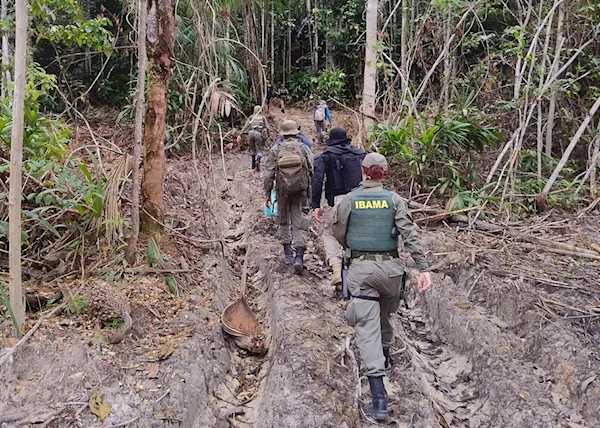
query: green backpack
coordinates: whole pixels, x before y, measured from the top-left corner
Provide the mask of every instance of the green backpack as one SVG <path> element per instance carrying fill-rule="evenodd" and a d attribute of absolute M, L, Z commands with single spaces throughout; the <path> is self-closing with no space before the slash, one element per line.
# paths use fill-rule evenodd
<path fill-rule="evenodd" d="M 284 140 L 278 153 L 277 160 L 277 173 L 276 178 L 278 194 L 284 196 L 295 195 L 307 190 L 309 186 L 310 175 L 307 161 L 302 150 L 303 143 L 296 141 L 286 141 Z"/>
<path fill-rule="evenodd" d="M 250 126 L 252 130 L 257 131 L 262 133 L 265 127 L 264 117 L 260 115 L 255 115 L 252 119 L 250 123 Z"/>

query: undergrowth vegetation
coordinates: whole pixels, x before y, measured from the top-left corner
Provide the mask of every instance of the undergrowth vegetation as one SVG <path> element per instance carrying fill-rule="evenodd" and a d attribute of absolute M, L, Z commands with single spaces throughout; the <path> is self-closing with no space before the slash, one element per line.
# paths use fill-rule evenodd
<path fill-rule="evenodd" d="M 82 237 L 90 233 L 96 233 L 101 225 L 106 181 L 99 172 L 96 156 L 86 148 L 83 154 L 87 156 L 73 156 L 69 146 L 71 129 L 62 121 L 43 115 L 40 111 L 40 100 L 56 87 L 56 79 L 33 62 L 28 69 L 28 83 L 26 89 L 23 155 L 23 187 L 22 191 L 23 221 L 22 239 L 25 256 L 31 256 L 54 250 L 67 249 L 72 256 L 81 251 Z M 8 182 L 10 145 L 10 135 L 12 124 L 12 111 L 7 101 L 0 103 L 0 177 L 3 183 Z M 8 217 L 8 189 L 4 187 L 0 193 L 0 248 L 7 251 Z M 84 157 L 90 159 L 89 163 L 83 161 Z"/>

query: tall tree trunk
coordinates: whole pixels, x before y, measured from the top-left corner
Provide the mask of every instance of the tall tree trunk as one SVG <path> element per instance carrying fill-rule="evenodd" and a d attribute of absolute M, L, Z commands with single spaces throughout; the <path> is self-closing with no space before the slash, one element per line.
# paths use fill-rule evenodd
<path fill-rule="evenodd" d="M 519 56 L 516 63 L 514 85 L 513 100 L 517 100 L 519 96 L 523 77 L 524 69 L 527 63 L 523 61 L 523 57 Z M 533 0 L 527 0 L 527 7 L 526 11 L 523 11 L 521 2 L 516 2 L 519 10 L 517 19 L 522 30 L 524 33 L 526 31 L 531 15 L 533 11 Z M 525 13 L 525 16 L 522 15 Z"/>
<path fill-rule="evenodd" d="M 1 43 L 1 53 L 2 57 L 1 64 L 4 71 L 0 79 L 0 97 L 4 98 L 4 97 L 8 96 L 8 84 L 11 80 L 11 77 L 9 69 L 10 62 L 9 61 L 9 54 L 8 35 L 5 31 L 2 36 Z M 3 20 L 7 18 L 8 10 L 8 0 L 1 0 L 0 11 L 0 20 Z"/>
<path fill-rule="evenodd" d="M 271 65 L 270 74 L 271 84 L 274 85 L 275 62 L 275 39 L 274 35 L 275 31 L 275 24 L 274 5 L 275 1 L 272 0 L 271 5 Z"/>
<path fill-rule="evenodd" d="M 556 91 L 551 91 L 549 103 L 548 118 L 546 128 L 545 155 L 552 156 L 552 144 L 556 103 Z M 562 4 L 559 7 L 557 29 L 557 33 L 555 53 L 553 62 L 548 75 L 552 76 L 558 69 L 560 62 L 563 40 L 563 32 L 564 8 Z"/>
<path fill-rule="evenodd" d="M 11 136 L 9 209 L 9 277 L 10 303 L 16 319 L 17 334 L 20 335 L 20 330 L 25 318 L 24 314 L 21 271 L 21 230 L 22 162 L 24 123 L 24 100 L 26 80 L 27 36 L 28 19 L 27 14 L 27 0 L 15 0 L 15 19 L 16 23 L 15 48 L 14 95 L 12 111 L 13 112 Z"/>
<path fill-rule="evenodd" d="M 291 77 L 292 63 L 292 23 L 291 2 L 292 1 L 288 0 L 288 12 L 287 35 L 287 40 L 288 44 L 287 57 L 288 72 Z"/>
<path fill-rule="evenodd" d="M 167 101 L 172 68 L 173 49 L 176 35 L 175 4 L 173 0 L 150 0 L 147 25 L 148 58 L 149 62 L 148 91 L 148 100 L 145 118 L 144 147 L 144 172 L 142 184 L 142 230 L 149 235 L 162 235 L 165 214 L 163 189 L 165 173 L 165 148 L 164 150 L 167 111 Z"/>
<path fill-rule="evenodd" d="M 263 0 L 262 4 L 261 13 L 261 48 L 260 57 L 263 64 L 266 64 L 267 54 L 266 28 L 266 14 L 268 10 L 267 5 L 269 4 L 264 0 Z M 229 27 L 228 30 L 229 32 Z"/>
<path fill-rule="evenodd" d="M 592 159 L 590 167 L 591 168 L 590 175 L 590 192 L 593 199 L 596 199 L 598 196 L 598 182 L 596 178 L 597 176 L 597 170 L 600 165 L 600 120 L 598 123 L 596 134 L 593 145 L 593 150 Z"/>
<path fill-rule="evenodd" d="M 133 154 L 132 177 L 132 206 L 131 210 L 132 224 L 132 234 L 128 244 L 126 255 L 130 264 L 136 263 L 136 253 L 140 224 L 140 170 L 139 165 L 143 135 L 145 92 L 145 86 L 147 62 L 146 41 L 146 32 L 148 5 L 148 0 L 140 0 L 139 5 L 138 28 L 138 57 L 137 90 Z"/>
<path fill-rule="evenodd" d="M 312 18 L 312 9 L 310 0 L 306 0 L 306 8 L 308 24 L 307 25 L 307 36 L 309 43 L 310 56 L 311 60 L 312 69 L 316 74 L 316 69 L 313 52 L 314 52 L 313 45 L 313 37 L 311 20 Z"/>
<path fill-rule="evenodd" d="M 377 77 L 377 70 L 376 66 L 377 60 L 377 54 L 375 49 L 375 45 L 377 41 L 378 23 L 378 0 L 367 0 L 366 23 L 365 61 L 364 75 L 363 92 L 362 108 L 364 128 L 369 136 L 374 124 Z"/>
<path fill-rule="evenodd" d="M 314 73 L 317 74 L 319 69 L 319 44 L 318 27 L 319 29 L 317 16 L 315 13 L 314 18 L 314 24 L 313 28 L 314 34 L 314 48 L 313 53 L 314 57 L 313 68 Z M 314 0 L 314 5 L 315 9 L 319 7 L 318 0 Z"/>
<path fill-rule="evenodd" d="M 542 99 L 539 99 L 537 109 L 537 177 L 540 181 L 542 177 L 542 155 L 544 142 L 543 139 L 543 118 Z M 542 61 L 540 68 L 539 90 L 541 94 L 544 83 L 546 68 L 546 64 L 548 61 L 548 52 L 553 20 L 553 11 L 548 19 L 548 21 L 543 51 L 542 54 Z M 543 2 L 540 3 L 539 15 L 542 16 L 543 6 Z"/>
<path fill-rule="evenodd" d="M 401 52 L 401 72 L 404 76 L 401 78 L 402 98 L 401 102 L 403 102 L 405 97 L 407 96 L 407 82 L 409 81 L 408 76 L 408 42 L 409 30 L 408 17 L 409 11 L 408 4 L 408 0 L 402 0 L 401 23 L 401 44 L 400 48 Z"/>
<path fill-rule="evenodd" d="M 451 66 L 452 68 L 451 52 L 450 54 L 451 48 L 444 58 L 444 66 L 442 88 L 442 95 L 441 106 L 444 112 L 448 111 L 449 104 L 450 84 L 450 80 L 452 73 Z M 450 39 L 452 33 L 453 25 L 451 25 L 453 14 L 449 5 L 444 21 L 444 45 L 449 45 Z"/>

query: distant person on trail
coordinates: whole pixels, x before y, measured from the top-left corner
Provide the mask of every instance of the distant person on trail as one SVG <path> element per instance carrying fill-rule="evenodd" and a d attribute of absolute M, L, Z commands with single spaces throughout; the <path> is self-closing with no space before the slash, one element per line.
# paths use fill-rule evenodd
<path fill-rule="evenodd" d="M 268 80 L 267 79 L 266 92 L 266 98 L 267 112 L 269 112 L 271 99 L 273 98 L 273 87 L 270 81 Z"/>
<path fill-rule="evenodd" d="M 362 174 L 364 179 L 358 188 L 343 197 L 336 209 L 336 217 L 333 228 L 335 237 L 345 249 L 342 295 L 351 299 L 344 314 L 348 324 L 355 328 L 357 343 L 362 361 L 361 368 L 369 380 L 372 402 L 367 411 L 377 421 L 385 421 L 388 417 L 387 405 L 388 399 L 383 380 L 385 369 L 391 366 L 390 347 L 394 342 L 394 333 L 391 315 L 399 308 L 399 301 L 405 298 L 406 272 L 403 263 L 398 254 L 398 236 L 402 237 L 403 245 L 410 253 L 421 273 L 418 278 L 417 288 L 420 293 L 425 293 L 431 286 L 429 267 L 420 241 L 415 232 L 413 221 L 405 203 L 399 195 L 384 188 L 382 183 L 387 171 L 387 162 L 385 157 L 377 153 L 368 153 L 362 161 Z"/>
<path fill-rule="evenodd" d="M 356 188 L 362 180 L 361 163 L 366 154 L 363 150 L 352 146 L 345 129 L 340 127 L 336 127 L 331 130 L 324 151 L 315 160 L 315 169 L 312 181 L 312 200 L 311 207 L 314 211 L 314 215 L 317 221 L 324 222 L 323 241 L 325 250 L 326 260 L 333 271 L 331 285 L 338 286 L 342 281 L 342 249 L 333 234 L 333 226 L 335 207 L 344 195 Z M 321 199 L 324 181 L 325 183 L 325 196 L 327 200 L 327 206 L 322 210 L 321 205 Z"/>
<path fill-rule="evenodd" d="M 241 135 L 249 129 L 248 134 L 248 139 L 251 152 L 251 163 L 252 169 L 255 169 L 258 173 L 260 170 L 260 164 L 267 136 L 267 122 L 265 117 L 261 113 L 261 106 L 256 105 L 254 109 L 253 115 L 249 118 L 247 123 L 241 131 L 240 135 L 237 138 L 237 142 L 241 143 Z"/>
<path fill-rule="evenodd" d="M 296 136 L 299 132 L 296 122 L 291 120 L 285 120 L 281 126 L 281 134 L 284 138 L 280 145 L 273 145 L 267 157 L 264 175 L 264 187 L 267 208 L 271 203 L 271 192 L 275 184 L 276 199 L 278 203 L 278 213 L 279 233 L 283 246 L 285 264 L 294 264 L 295 274 L 302 275 L 304 267 L 304 253 L 306 249 L 309 221 L 308 217 L 309 207 L 308 200 L 314 160 L 311 150 L 304 144 L 297 140 Z M 293 237 L 290 231 L 290 222 L 293 229 Z"/>
<path fill-rule="evenodd" d="M 285 114 L 285 105 L 287 101 L 288 97 L 288 91 L 283 84 L 282 84 L 278 92 L 278 94 L 280 101 L 281 112 Z"/>
<path fill-rule="evenodd" d="M 324 138 L 327 128 L 326 119 L 331 126 L 332 121 L 329 109 L 325 100 L 321 100 L 318 106 L 314 108 L 313 113 L 313 117 L 315 125 L 317 135 L 317 139 L 318 143 L 323 143 Z"/>
<path fill-rule="evenodd" d="M 312 149 L 312 146 L 310 141 L 308 137 L 303 134 L 299 133 L 296 136 L 295 135 L 296 139 Z M 273 145 L 277 145 L 276 146 L 280 145 L 284 138 L 283 136 L 279 136 Z M 298 131 L 300 132 L 301 127 L 296 121 Z"/>

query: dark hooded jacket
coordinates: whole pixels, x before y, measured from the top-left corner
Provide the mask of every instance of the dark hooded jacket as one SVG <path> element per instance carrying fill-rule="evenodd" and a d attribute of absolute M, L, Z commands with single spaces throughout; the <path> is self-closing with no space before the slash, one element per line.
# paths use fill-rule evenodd
<path fill-rule="evenodd" d="M 325 196 L 329 205 L 334 207 L 334 200 L 336 196 L 343 195 L 347 193 L 359 185 L 362 179 L 361 167 L 362 159 L 367 155 L 364 151 L 358 148 L 351 146 L 351 141 L 348 137 L 346 131 L 342 128 L 335 127 L 330 131 L 330 135 L 326 142 L 326 147 L 321 155 L 316 158 L 314 166 L 314 173 L 312 181 L 312 200 L 311 207 L 314 209 L 320 207 L 323 184 L 325 180 Z"/>

